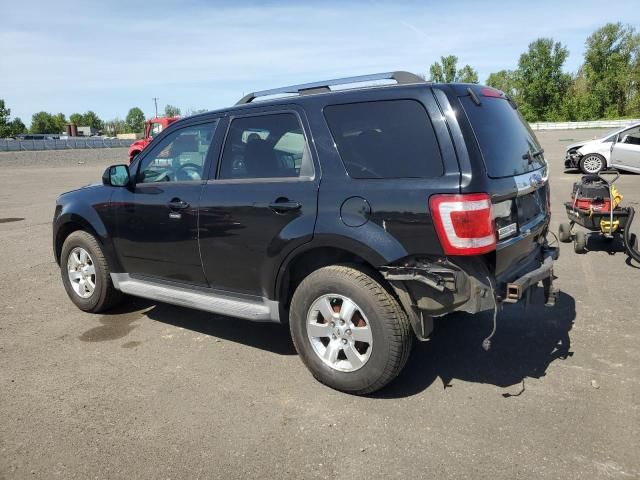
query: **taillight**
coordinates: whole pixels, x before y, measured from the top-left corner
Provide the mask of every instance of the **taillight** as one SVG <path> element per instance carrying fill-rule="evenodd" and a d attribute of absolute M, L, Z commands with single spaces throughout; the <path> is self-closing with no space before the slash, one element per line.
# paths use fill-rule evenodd
<path fill-rule="evenodd" d="M 430 198 L 429 203 L 435 227 L 444 251 L 445 255 L 476 255 L 493 251 L 496 247 L 496 235 L 491 200 L 488 194 L 482 193 L 474 194 L 440 195 L 435 195 Z"/>

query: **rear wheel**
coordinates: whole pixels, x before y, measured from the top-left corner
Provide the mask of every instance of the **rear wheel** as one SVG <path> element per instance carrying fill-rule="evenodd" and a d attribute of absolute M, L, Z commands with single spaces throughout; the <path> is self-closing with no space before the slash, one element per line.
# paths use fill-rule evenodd
<path fill-rule="evenodd" d="M 567 243 L 571 241 L 571 226 L 568 222 L 564 222 L 559 225 L 558 233 L 558 237 L 560 242 Z"/>
<path fill-rule="evenodd" d="M 586 252 L 586 238 L 587 238 L 585 233 L 581 231 L 577 231 L 575 235 L 574 244 L 574 251 L 579 254 L 587 253 Z"/>
<path fill-rule="evenodd" d="M 410 352 L 413 340 L 412 334 L 407 316 L 394 297 L 381 286 L 372 276 L 358 269 L 346 266 L 328 266 L 315 271 L 304 279 L 294 293 L 290 311 L 290 328 L 295 347 L 305 365 L 318 380 L 335 389 L 355 394 L 367 394 L 382 388 L 397 376 L 405 364 Z"/>
<path fill-rule="evenodd" d="M 95 313 L 106 311 L 116 305 L 122 299 L 122 294 L 114 288 L 111 280 L 109 266 L 98 242 L 92 235 L 84 231 L 74 231 L 66 239 L 61 250 L 60 265 L 62 280 L 68 296 L 77 307 L 84 311 Z"/>
<path fill-rule="evenodd" d="M 601 155 L 595 154 L 588 154 L 580 159 L 579 166 L 581 171 L 586 174 L 596 174 L 603 170 L 605 166 L 605 159 Z"/>

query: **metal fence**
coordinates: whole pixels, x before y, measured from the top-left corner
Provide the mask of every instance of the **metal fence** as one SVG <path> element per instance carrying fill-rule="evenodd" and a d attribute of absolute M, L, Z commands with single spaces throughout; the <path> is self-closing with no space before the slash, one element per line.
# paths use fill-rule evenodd
<path fill-rule="evenodd" d="M 635 123 L 640 123 L 640 119 L 628 119 L 624 120 L 609 120 L 593 121 L 571 122 L 538 122 L 530 123 L 531 128 L 534 130 L 565 130 L 589 128 L 611 128 L 609 129 L 620 128 Z"/>
<path fill-rule="evenodd" d="M 105 139 L 87 138 L 85 139 L 77 138 L 71 139 L 20 140 L 6 139 L 0 139 L 0 151 L 24 151 L 47 150 L 82 149 L 111 148 L 128 147 L 136 140 L 126 139 Z"/>

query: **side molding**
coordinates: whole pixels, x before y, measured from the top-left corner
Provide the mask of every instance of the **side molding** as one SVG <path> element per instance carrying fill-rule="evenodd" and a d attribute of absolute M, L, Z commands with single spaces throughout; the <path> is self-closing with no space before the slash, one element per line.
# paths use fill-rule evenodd
<path fill-rule="evenodd" d="M 140 297 L 218 314 L 255 321 L 279 323 L 279 302 L 260 297 L 250 299 L 243 296 L 236 296 L 230 293 L 212 290 L 190 288 L 182 286 L 167 284 L 145 279 L 134 278 L 124 273 L 110 273 L 115 288 L 125 293 Z"/>

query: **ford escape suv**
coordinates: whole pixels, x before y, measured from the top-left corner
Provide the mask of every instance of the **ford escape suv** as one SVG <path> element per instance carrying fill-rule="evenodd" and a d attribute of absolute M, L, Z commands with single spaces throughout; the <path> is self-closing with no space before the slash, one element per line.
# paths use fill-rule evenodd
<path fill-rule="evenodd" d="M 554 304 L 553 263 L 559 252 L 546 241 L 550 215 L 548 172 L 542 149 L 512 100 L 496 89 L 470 84 L 431 84 L 408 72 L 393 72 L 281 88 L 248 94 L 233 107 L 181 119 L 167 128 L 130 164 L 107 167 L 101 183 L 63 194 L 57 200 L 53 225 L 53 249 L 68 296 L 82 311 L 100 312 L 111 308 L 127 294 L 250 320 L 288 323 L 296 350 L 313 375 L 327 386 L 362 395 L 380 389 L 398 375 L 407 360 L 414 338 L 426 341 L 433 328 L 433 318 L 455 311 L 478 312 L 497 309 L 501 303 L 528 299 L 533 288 L 544 290 L 546 304 Z"/>

